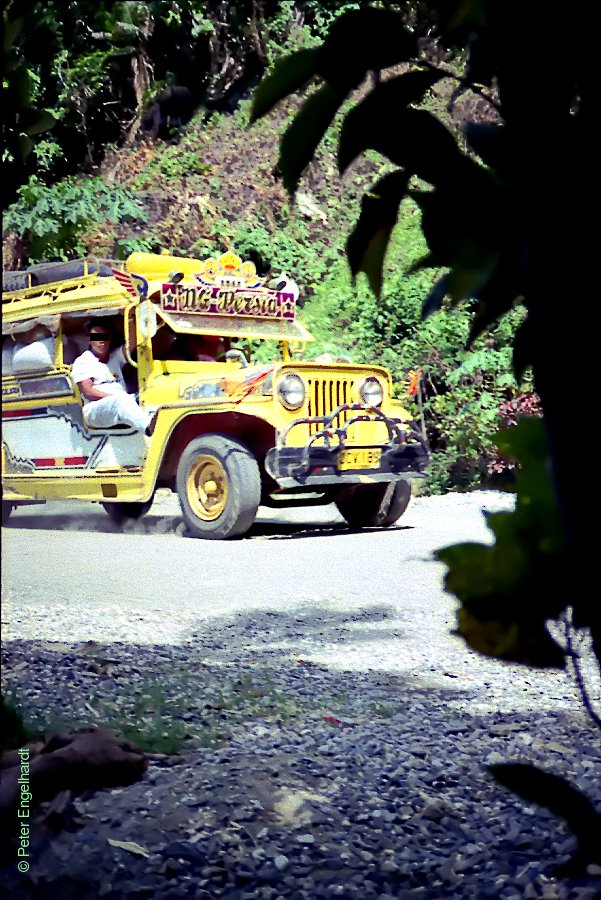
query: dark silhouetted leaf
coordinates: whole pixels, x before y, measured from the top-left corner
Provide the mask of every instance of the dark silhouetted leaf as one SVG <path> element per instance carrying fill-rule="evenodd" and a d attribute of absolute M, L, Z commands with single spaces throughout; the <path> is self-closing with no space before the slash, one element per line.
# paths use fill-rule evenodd
<path fill-rule="evenodd" d="M 283 178 L 284 187 L 291 193 L 295 191 L 303 171 L 313 157 L 316 149 L 335 116 L 345 96 L 329 84 L 325 84 L 311 95 L 297 114 L 283 136 L 280 147 L 279 165 Z"/>
<path fill-rule="evenodd" d="M 565 662 L 562 648 L 554 642 L 544 626 L 547 618 L 557 618 L 571 601 L 570 571 L 566 563 L 564 542 L 556 500 L 549 474 L 549 451 L 545 428 L 541 418 L 523 417 L 518 425 L 498 432 L 495 442 L 503 455 L 520 463 L 516 480 L 516 506 L 513 512 L 487 514 L 488 523 L 496 538 L 494 545 L 459 544 L 437 551 L 435 555 L 449 567 L 444 581 L 446 589 L 457 596 L 463 606 L 458 613 L 459 632 L 471 646 L 483 653 L 536 666 L 563 666 Z"/>
<path fill-rule="evenodd" d="M 50 129 L 55 125 L 57 120 L 51 113 L 46 110 L 40 110 L 32 108 L 23 111 L 20 117 L 20 125 L 23 131 L 29 135 L 36 135 L 44 132 Z"/>
<path fill-rule="evenodd" d="M 472 343 L 506 312 L 511 309 L 514 304 L 522 295 L 522 276 L 516 266 L 513 255 L 507 255 L 496 268 L 492 279 L 477 292 L 479 307 L 471 326 L 468 338 L 468 346 Z"/>
<path fill-rule="evenodd" d="M 562 648 L 556 643 L 546 630 L 543 623 L 524 625 L 526 624 L 498 619 L 483 619 L 476 616 L 463 606 L 458 612 L 458 632 L 471 647 L 482 654 L 503 660 L 544 668 L 565 668 L 565 655 Z"/>
<path fill-rule="evenodd" d="M 273 68 L 262 80 L 254 92 L 252 109 L 250 119 L 251 124 L 266 114 L 281 100 L 303 87 L 316 73 L 319 48 L 308 48 L 296 52 L 277 61 Z"/>
<path fill-rule="evenodd" d="M 495 268 L 499 258 L 499 254 L 494 252 L 485 252 L 479 242 L 472 241 L 468 236 L 461 245 L 459 257 L 454 264 L 449 274 L 448 293 L 454 304 L 469 298 L 475 298 L 480 290 L 487 284 Z"/>
<path fill-rule="evenodd" d="M 500 173 L 504 172 L 508 166 L 507 155 L 508 146 L 506 129 L 504 125 L 496 124 L 468 123 L 465 128 L 466 137 L 469 145 L 485 164 Z"/>
<path fill-rule="evenodd" d="M 409 275 L 422 270 L 430 268 L 436 268 L 437 264 L 436 261 L 431 253 L 426 253 L 409 266 L 405 273 Z"/>
<path fill-rule="evenodd" d="M 446 274 L 437 280 L 424 301 L 422 307 L 422 319 L 425 319 L 435 312 L 439 311 L 442 307 L 444 299 L 448 292 L 449 276 Z"/>
<path fill-rule="evenodd" d="M 394 111 L 395 127 L 382 129 L 381 125 L 392 113 L 386 97 L 386 83 L 372 91 L 365 100 L 349 112 L 343 125 L 338 153 L 338 167 L 343 172 L 356 156 L 368 149 L 374 150 L 389 158 L 392 162 L 436 186 L 448 185 L 456 182 L 463 157 L 456 145 L 454 137 L 434 116 L 424 110 L 401 108 Z"/>
<path fill-rule="evenodd" d="M 9 51 L 12 46 L 22 33 L 26 23 L 26 19 L 22 17 L 7 21 L 5 16 L 4 24 L 3 45 L 5 53 Z"/>
<path fill-rule="evenodd" d="M 10 92 L 14 94 L 21 109 L 26 109 L 31 102 L 32 84 L 31 76 L 24 65 L 21 65 L 13 71 L 10 77 L 9 86 Z"/>
<path fill-rule="evenodd" d="M 16 152 L 21 160 L 25 160 L 32 150 L 33 150 L 34 144 L 33 140 L 28 136 L 24 134 L 20 134 L 17 138 L 16 143 Z"/>
<path fill-rule="evenodd" d="M 517 328 L 514 338 L 513 354 L 512 363 L 515 377 L 519 384 L 522 380 L 526 371 L 532 363 L 532 330 L 530 321 L 527 319 Z"/>
<path fill-rule="evenodd" d="M 417 54 L 417 44 L 416 35 L 405 28 L 401 16 L 395 12 L 370 7 L 357 10 L 352 10 L 337 18 L 331 27 L 320 54 L 319 74 L 346 95 L 350 91 L 358 85 L 369 71 L 378 71 L 409 60 Z"/>
<path fill-rule="evenodd" d="M 588 862 L 601 862 L 601 817 L 587 797 L 563 778 L 532 765 L 519 763 L 493 764 L 487 768 L 498 783 L 508 788 L 525 800 L 539 804 L 565 820 L 579 843 L 579 850 Z"/>
<path fill-rule="evenodd" d="M 497 74 L 498 42 L 495 33 L 491 30 L 484 34 L 472 32 L 468 46 L 469 55 L 464 77 L 465 81 L 469 83 L 491 86 Z"/>
<path fill-rule="evenodd" d="M 344 171 L 354 158 L 365 149 L 373 133 L 381 129 L 383 119 L 392 115 L 396 117 L 399 111 L 410 104 L 421 101 L 426 91 L 442 77 L 439 73 L 431 70 L 421 70 L 403 74 L 379 84 L 365 99 L 351 110 L 346 116 L 341 129 L 338 153 L 338 163 L 340 172 Z"/>
<path fill-rule="evenodd" d="M 351 271 L 355 275 L 361 271 L 367 275 L 371 289 L 379 296 L 381 290 L 384 260 L 391 232 L 397 222 L 400 204 L 406 192 L 409 176 L 400 170 L 386 175 L 363 197 L 360 216 L 347 242 L 347 255 Z"/>

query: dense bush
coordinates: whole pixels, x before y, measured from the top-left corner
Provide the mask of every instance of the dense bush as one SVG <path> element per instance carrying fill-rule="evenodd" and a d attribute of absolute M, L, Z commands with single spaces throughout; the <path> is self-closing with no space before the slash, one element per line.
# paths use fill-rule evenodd
<path fill-rule="evenodd" d="M 33 176 L 27 184 L 19 189 L 19 200 L 6 211 L 4 225 L 6 229 L 17 233 L 25 239 L 29 246 L 29 258 L 31 262 L 54 259 L 62 259 L 85 254 L 86 248 L 83 236 L 92 224 L 99 222 L 112 222 L 135 219 L 144 220 L 145 214 L 140 204 L 126 188 L 110 185 L 103 179 L 99 177 L 82 180 L 67 178 L 49 188 Z"/>

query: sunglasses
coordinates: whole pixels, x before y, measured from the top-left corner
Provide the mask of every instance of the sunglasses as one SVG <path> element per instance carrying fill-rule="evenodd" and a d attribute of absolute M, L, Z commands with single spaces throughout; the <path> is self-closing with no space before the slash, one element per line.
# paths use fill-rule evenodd
<path fill-rule="evenodd" d="M 90 333 L 89 337 L 91 341 L 107 341 L 111 339 L 111 335 L 107 333 L 103 332 L 104 333 Z"/>

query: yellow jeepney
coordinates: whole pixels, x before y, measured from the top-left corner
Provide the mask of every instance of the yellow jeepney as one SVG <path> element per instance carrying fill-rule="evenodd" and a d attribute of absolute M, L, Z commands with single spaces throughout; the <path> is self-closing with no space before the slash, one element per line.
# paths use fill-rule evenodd
<path fill-rule="evenodd" d="M 3 522 L 19 504 L 71 499 L 101 502 L 114 523 L 138 518 L 150 508 L 156 488 L 167 487 L 177 492 L 189 535 L 217 539 L 242 535 L 251 528 L 260 504 L 279 507 L 334 502 L 352 527 L 391 525 L 403 514 L 411 494 L 410 480 L 424 472 L 428 458 L 422 439 L 399 401 L 392 399 L 390 374 L 380 367 L 307 360 L 306 347 L 313 339 L 297 316 L 298 287 L 285 275 L 269 283 L 257 276 L 254 265 L 229 252 L 213 260 L 135 253 L 124 262 L 85 260 L 39 265 L 22 272 L 3 273 L 3 423 L 2 446 Z M 103 316 L 123 345 L 129 364 L 129 390 L 138 395 L 140 405 L 156 416 L 151 438 L 126 425 L 92 429 L 84 421 L 80 391 L 71 376 L 71 362 L 87 345 L 85 327 L 89 319 Z M 46 340 L 32 342 L 26 354 L 15 352 L 19 334 L 43 327 Z M 185 351 L 200 336 L 220 345 L 216 358 Z"/>

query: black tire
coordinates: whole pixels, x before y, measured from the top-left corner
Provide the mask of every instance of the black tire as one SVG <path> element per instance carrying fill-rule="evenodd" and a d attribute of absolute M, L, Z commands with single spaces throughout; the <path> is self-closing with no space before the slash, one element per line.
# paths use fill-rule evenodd
<path fill-rule="evenodd" d="M 129 521 L 138 520 L 148 512 L 152 505 L 154 497 L 151 497 L 148 501 L 142 502 L 131 502 L 101 503 L 104 509 L 113 523 L 115 525 L 120 527 Z"/>
<path fill-rule="evenodd" d="M 411 486 L 409 482 L 402 480 L 395 483 L 385 483 L 366 485 L 360 485 L 343 489 L 335 501 L 337 508 L 350 526 L 358 528 L 369 527 L 385 527 L 393 525 L 404 513 L 409 503 L 411 496 Z"/>
<path fill-rule="evenodd" d="M 15 504 L 9 501 L 2 500 L 2 525 L 7 524 L 11 515 L 11 514 L 15 507 Z"/>
<path fill-rule="evenodd" d="M 176 487 L 185 522 L 191 536 L 209 539 L 224 539 L 239 536 L 247 532 L 255 521 L 261 495 L 261 481 L 258 463 L 248 448 L 237 440 L 218 434 L 210 434 L 196 438 L 189 443 L 182 454 L 177 468 Z"/>

